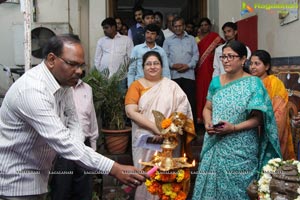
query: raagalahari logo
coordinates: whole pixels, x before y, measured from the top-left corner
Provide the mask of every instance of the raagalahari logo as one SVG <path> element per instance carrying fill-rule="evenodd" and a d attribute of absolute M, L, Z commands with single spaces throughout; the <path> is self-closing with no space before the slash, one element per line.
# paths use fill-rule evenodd
<path fill-rule="evenodd" d="M 241 14 L 242 16 L 246 14 L 246 13 L 250 13 L 254 11 L 254 10 L 251 6 L 244 2 L 242 2 Z"/>
<path fill-rule="evenodd" d="M 279 3 L 275 4 L 259 3 L 254 3 L 254 5 L 252 6 L 244 2 L 242 2 L 241 14 L 242 16 L 248 13 L 254 12 L 254 9 L 260 9 L 268 11 L 274 10 L 278 10 L 280 12 L 289 10 L 292 11 L 290 12 L 297 11 L 298 7 L 299 7 L 298 3 Z"/>

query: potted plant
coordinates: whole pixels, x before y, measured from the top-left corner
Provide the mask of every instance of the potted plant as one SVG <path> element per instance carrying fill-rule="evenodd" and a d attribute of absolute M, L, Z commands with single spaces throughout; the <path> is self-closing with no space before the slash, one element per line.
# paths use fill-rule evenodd
<path fill-rule="evenodd" d="M 93 91 L 93 96 L 94 104 L 97 116 L 100 118 L 101 124 L 101 131 L 104 135 L 105 146 L 109 153 L 115 154 L 119 154 L 123 153 L 127 150 L 129 135 L 131 132 L 131 128 L 126 127 L 126 119 L 124 99 L 126 91 L 125 88 L 122 88 L 122 81 L 124 81 L 127 75 L 127 71 L 131 60 L 125 60 L 123 64 L 119 67 L 118 71 L 111 76 L 109 76 L 109 71 L 107 68 L 100 73 L 97 69 L 92 70 L 83 80 L 92 87 Z"/>

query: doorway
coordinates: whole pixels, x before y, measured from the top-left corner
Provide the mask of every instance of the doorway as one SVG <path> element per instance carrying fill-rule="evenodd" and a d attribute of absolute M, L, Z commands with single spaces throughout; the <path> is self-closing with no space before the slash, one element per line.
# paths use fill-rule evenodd
<path fill-rule="evenodd" d="M 198 26 L 199 19 L 203 17 L 207 17 L 207 0 L 110 0 L 108 7 L 108 12 L 109 16 L 114 17 L 118 16 L 122 18 L 125 23 L 130 26 L 134 24 L 132 9 L 136 6 L 142 6 L 143 8 L 150 9 L 154 11 L 159 11 L 163 14 L 164 18 L 169 13 L 174 13 L 183 17 L 185 20 L 192 21 Z"/>

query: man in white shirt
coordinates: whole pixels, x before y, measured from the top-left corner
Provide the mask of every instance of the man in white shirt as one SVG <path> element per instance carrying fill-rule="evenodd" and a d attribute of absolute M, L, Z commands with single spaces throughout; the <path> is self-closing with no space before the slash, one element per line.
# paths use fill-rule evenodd
<path fill-rule="evenodd" d="M 97 153 L 91 148 L 84 145 L 83 141 L 84 135 L 79 124 L 74 104 L 72 91 L 71 87 L 76 85 L 85 67 L 84 55 L 84 51 L 78 36 L 68 34 L 55 36 L 48 41 L 43 51 L 44 61 L 40 64 L 27 72 L 12 85 L 6 94 L 0 110 L 0 199 L 11 200 L 39 200 L 44 199 L 47 189 L 49 174 L 54 172 L 50 171 L 52 164 L 57 153 L 66 159 L 74 161 L 84 167 L 88 170 L 104 174 L 108 174 L 115 177 L 124 183 L 132 187 L 142 184 L 145 179 L 144 174 L 139 174 L 136 167 L 121 165 L 114 161 Z"/>
<path fill-rule="evenodd" d="M 88 172 L 74 161 L 65 159 L 60 156 L 58 156 L 55 163 L 54 171 L 64 172 L 69 171 L 73 174 L 54 174 L 51 180 L 50 187 L 51 185 L 51 199 L 60 200 L 91 200 L 92 198 L 93 187 L 92 178 L 92 173 Z M 83 132 L 85 137 L 83 141 L 86 145 L 90 147 L 96 152 L 97 146 L 97 140 L 99 136 L 97 119 L 94 107 L 93 100 L 92 88 L 86 83 L 85 83 L 80 79 L 76 85 L 72 87 L 74 101 L 77 115 Z"/>
<path fill-rule="evenodd" d="M 175 15 L 173 14 L 168 14 L 166 18 L 166 29 L 164 30 L 163 31 L 165 38 L 166 39 L 171 36 L 174 35 L 172 23 L 173 19 L 174 21 Z"/>
<path fill-rule="evenodd" d="M 232 22 L 227 22 L 222 26 L 223 34 L 224 32 L 224 37 L 226 41 L 226 43 L 219 46 L 215 49 L 215 52 L 213 64 L 214 71 L 213 73 L 213 77 L 218 76 L 225 73 L 224 68 L 224 67 L 220 58 L 221 55 L 222 57 L 222 48 L 229 42 L 236 39 L 237 33 L 238 33 L 237 28 L 237 24 Z M 247 59 L 249 59 L 251 55 L 251 53 L 250 49 L 246 46 L 247 50 Z"/>
<path fill-rule="evenodd" d="M 101 24 L 103 28 L 105 36 L 98 40 L 95 54 L 95 58 L 94 62 L 96 69 L 100 72 L 107 68 L 108 68 L 110 72 L 109 77 L 116 73 L 122 63 L 123 64 L 130 57 L 131 51 L 133 47 L 133 43 L 131 39 L 127 36 L 121 35 L 117 31 L 116 26 L 117 28 L 116 22 L 114 18 L 105 18 Z"/>

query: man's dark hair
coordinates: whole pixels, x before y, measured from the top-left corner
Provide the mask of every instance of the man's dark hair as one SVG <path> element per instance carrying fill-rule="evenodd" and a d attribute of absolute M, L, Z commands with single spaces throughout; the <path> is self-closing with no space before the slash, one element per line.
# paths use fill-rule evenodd
<path fill-rule="evenodd" d="M 156 32 L 158 36 L 160 32 L 160 28 L 155 24 L 153 23 L 148 25 L 145 27 L 145 33 L 148 29 L 148 31 L 155 32 Z"/>
<path fill-rule="evenodd" d="M 56 55 L 57 56 L 61 56 L 62 54 L 63 47 L 65 43 L 74 44 L 81 44 L 81 42 L 78 36 L 79 35 L 69 34 L 63 34 L 61 35 L 57 35 L 50 38 L 45 45 L 42 52 L 43 58 L 46 59 L 49 53 L 52 53 Z"/>
<path fill-rule="evenodd" d="M 154 14 L 153 10 L 145 9 L 143 12 L 142 19 L 145 19 L 146 16 L 152 15 L 154 18 Z"/>
<path fill-rule="evenodd" d="M 111 17 L 104 19 L 101 24 L 101 26 L 109 25 L 110 26 L 115 26 L 116 28 L 117 25 L 115 19 Z"/>
<path fill-rule="evenodd" d="M 185 25 L 185 21 L 183 17 L 179 16 L 177 16 L 173 19 L 172 24 L 173 27 L 175 23 L 175 22 L 180 21 L 184 22 L 183 23 L 183 25 Z"/>
<path fill-rule="evenodd" d="M 234 29 L 232 30 L 237 30 L 237 24 L 232 22 L 226 22 L 222 27 L 223 32 L 225 28 L 228 27 Z"/>
<path fill-rule="evenodd" d="M 185 23 L 185 25 L 191 24 L 191 25 L 195 26 L 195 25 L 192 20 L 187 20 Z"/>
<path fill-rule="evenodd" d="M 161 12 L 157 11 L 155 13 L 154 11 L 154 16 L 157 15 L 158 15 L 162 22 L 163 22 L 163 16 Z"/>
<path fill-rule="evenodd" d="M 142 11 L 143 13 L 144 9 L 142 6 L 135 6 L 133 9 L 133 13 L 134 15 L 136 11 Z"/>

